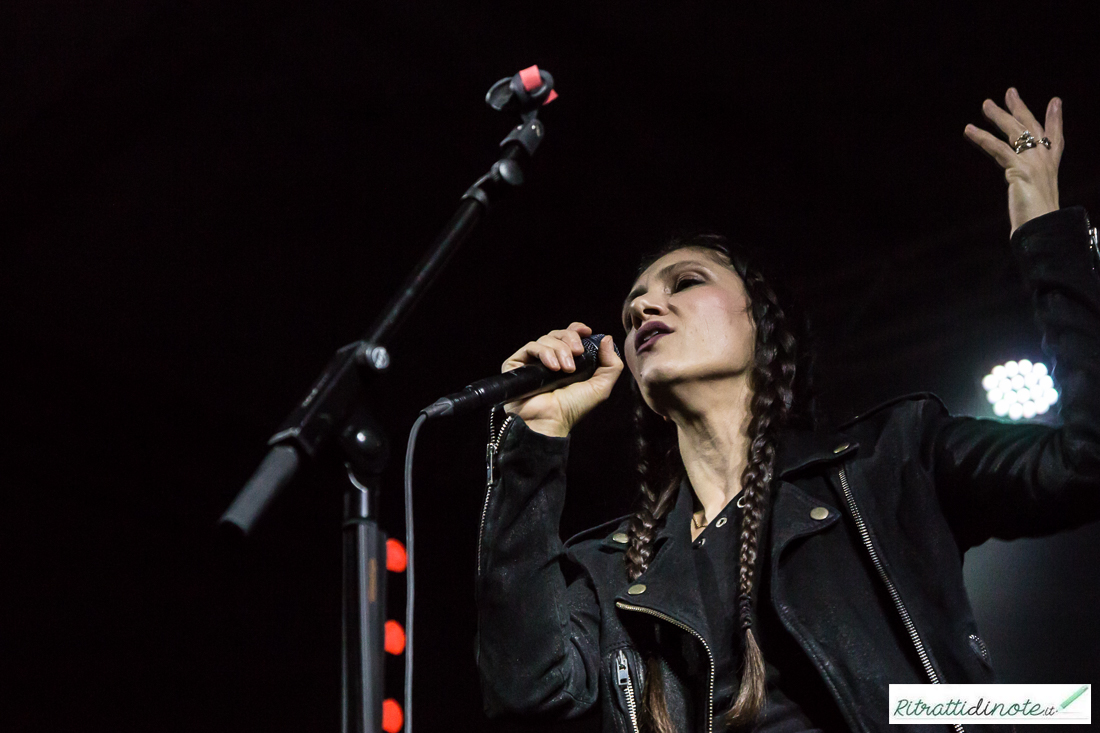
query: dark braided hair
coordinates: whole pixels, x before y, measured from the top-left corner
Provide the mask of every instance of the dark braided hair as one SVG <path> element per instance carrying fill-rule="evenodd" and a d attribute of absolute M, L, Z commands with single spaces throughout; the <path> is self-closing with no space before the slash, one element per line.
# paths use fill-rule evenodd
<path fill-rule="evenodd" d="M 683 248 L 701 248 L 738 274 L 748 295 L 755 332 L 755 346 L 749 382 L 752 393 L 748 431 L 750 442 L 746 466 L 741 477 L 744 510 L 741 526 L 737 609 L 744 650 L 740 689 L 730 709 L 723 714 L 723 722 L 730 727 L 749 726 L 765 704 L 765 664 L 753 630 L 753 608 L 759 548 L 762 543 L 763 519 L 769 504 L 774 474 L 779 428 L 795 422 L 811 422 L 809 350 L 799 346 L 806 339 L 804 320 L 796 330 L 773 288 L 743 250 L 719 235 L 707 234 L 673 239 L 665 247 L 641 263 L 639 274 L 662 256 Z M 634 581 L 649 567 L 654 537 L 674 503 L 685 471 L 679 451 L 675 426 L 655 414 L 644 402 L 636 383 L 632 387 L 637 398 L 634 413 L 640 501 L 628 527 L 629 543 L 625 558 L 629 579 Z M 648 727 L 659 733 L 675 733 L 663 696 L 661 667 L 655 656 L 647 657 L 647 676 L 643 698 L 643 714 Z"/>

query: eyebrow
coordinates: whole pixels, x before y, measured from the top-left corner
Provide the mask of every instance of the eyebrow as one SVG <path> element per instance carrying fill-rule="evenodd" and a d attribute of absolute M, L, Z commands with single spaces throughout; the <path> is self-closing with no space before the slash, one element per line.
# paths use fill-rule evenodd
<path fill-rule="evenodd" d="M 667 265 L 659 270 L 656 274 L 658 278 L 664 277 L 670 272 L 682 266 L 691 265 L 702 266 L 706 266 L 704 262 L 695 260 L 683 260 Z M 635 298 L 647 292 L 647 288 L 639 286 L 633 289 L 626 298 L 623 304 L 624 311 Z"/>

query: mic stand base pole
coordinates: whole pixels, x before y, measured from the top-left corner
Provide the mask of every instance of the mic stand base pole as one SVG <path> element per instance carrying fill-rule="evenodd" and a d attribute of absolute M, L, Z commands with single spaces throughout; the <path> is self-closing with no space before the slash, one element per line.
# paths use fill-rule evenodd
<path fill-rule="evenodd" d="M 365 483 L 360 481 L 349 466 L 348 473 L 349 484 L 345 492 L 343 533 L 342 714 L 342 733 L 381 733 L 384 661 L 384 630 L 386 599 L 385 565 L 386 537 L 378 525 L 376 508 L 378 489 L 378 477 L 372 477 Z"/>

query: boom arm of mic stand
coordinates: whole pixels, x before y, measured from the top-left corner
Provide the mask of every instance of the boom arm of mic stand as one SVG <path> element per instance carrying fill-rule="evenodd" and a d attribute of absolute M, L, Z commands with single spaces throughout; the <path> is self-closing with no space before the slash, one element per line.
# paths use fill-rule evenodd
<path fill-rule="evenodd" d="M 246 536 L 279 492 L 289 484 L 306 458 L 312 458 L 329 435 L 342 426 L 363 390 L 361 367 L 382 372 L 389 366 L 389 357 L 383 343 L 393 335 L 438 276 L 449 259 L 474 228 L 489 204 L 490 198 L 522 184 L 524 175 L 519 161 L 532 153 L 544 134 L 541 121 L 527 118 L 504 139 L 502 157 L 463 196 L 459 208 L 362 340 L 347 345 L 338 350 L 308 393 L 268 442 L 273 447 L 220 520 L 222 524 L 234 525 Z"/>

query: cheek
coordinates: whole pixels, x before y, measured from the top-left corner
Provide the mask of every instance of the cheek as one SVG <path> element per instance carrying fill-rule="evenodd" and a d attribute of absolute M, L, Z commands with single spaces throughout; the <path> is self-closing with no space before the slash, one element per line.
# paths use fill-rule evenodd
<path fill-rule="evenodd" d="M 751 354 L 754 349 L 755 339 L 755 330 L 752 323 L 751 318 L 748 313 L 743 312 L 738 314 L 732 319 L 731 328 L 731 336 L 738 351 Z"/>
<path fill-rule="evenodd" d="M 747 312 L 734 310 L 727 310 L 722 318 L 717 318 L 712 321 L 714 327 L 708 335 L 707 339 L 715 351 L 721 352 L 721 358 L 743 365 L 751 359 L 755 346 L 755 333 L 750 316 Z"/>
<path fill-rule="evenodd" d="M 635 379 L 637 379 L 637 372 L 635 367 L 636 361 L 636 357 L 633 350 L 630 346 L 625 346 L 625 361 L 628 369 Z"/>
<path fill-rule="evenodd" d="M 744 300 L 722 295 L 700 299 L 696 304 L 696 311 L 704 342 L 724 352 L 742 352 L 747 344 L 751 349 L 755 337 L 750 316 Z"/>

